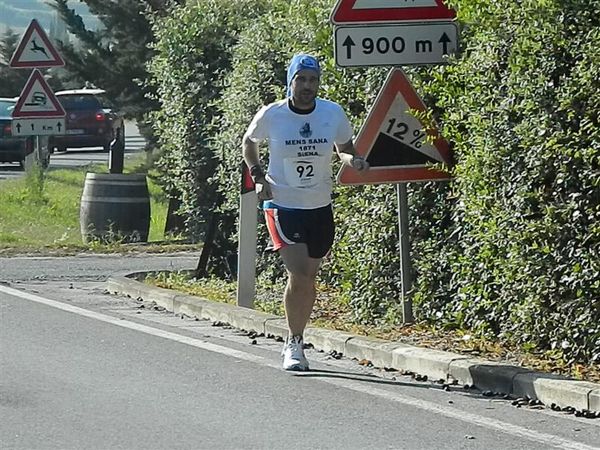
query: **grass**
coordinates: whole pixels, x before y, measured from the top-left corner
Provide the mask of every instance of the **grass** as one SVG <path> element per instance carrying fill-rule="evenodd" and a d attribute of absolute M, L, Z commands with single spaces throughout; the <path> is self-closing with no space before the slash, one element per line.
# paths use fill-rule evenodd
<path fill-rule="evenodd" d="M 549 353 L 537 353 L 499 342 L 476 338 L 461 330 L 443 330 L 429 324 L 419 323 L 406 326 L 395 324 L 382 324 L 378 326 L 358 324 L 354 321 L 351 307 L 342 300 L 343 295 L 321 284 L 317 289 L 317 299 L 310 322 L 314 326 L 414 345 L 462 354 L 469 356 L 518 365 L 537 371 L 569 376 L 575 379 L 596 382 L 600 382 L 600 369 L 599 365 L 568 364 Z M 215 279 L 205 279 L 197 280 L 184 273 L 170 272 L 147 277 L 146 283 L 164 288 L 171 289 L 218 302 L 236 304 L 236 283 Z M 262 285 L 258 283 L 255 304 L 256 310 L 280 316 L 284 315 L 282 301 L 283 285 Z"/>
<path fill-rule="evenodd" d="M 107 173 L 106 167 L 98 166 L 52 170 L 42 173 L 40 169 L 35 168 L 27 173 L 25 177 L 13 180 L 0 181 L 0 253 L 48 250 L 81 250 L 92 249 L 96 251 L 114 249 L 114 245 L 84 244 L 80 232 L 79 211 L 81 194 L 83 190 L 86 172 Z M 168 203 L 160 188 L 151 178 L 147 177 L 151 203 L 151 222 L 148 242 L 165 240 L 164 232 Z M 143 155 L 126 160 L 125 173 L 140 171 Z"/>

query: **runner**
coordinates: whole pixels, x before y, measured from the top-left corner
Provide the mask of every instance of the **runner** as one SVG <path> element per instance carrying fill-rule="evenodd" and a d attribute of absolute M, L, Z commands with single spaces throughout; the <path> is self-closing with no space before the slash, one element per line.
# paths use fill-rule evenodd
<path fill-rule="evenodd" d="M 359 171 L 368 170 L 369 164 L 361 157 L 356 155 L 352 139 L 353 131 L 344 111 L 338 104 L 317 97 L 320 80 L 320 65 L 312 55 L 300 54 L 293 57 L 287 70 L 287 98 L 262 107 L 252 121 L 243 139 L 243 156 L 254 180 L 258 197 L 262 201 L 267 225 L 274 247 L 280 254 L 288 274 L 288 279 L 283 298 L 289 332 L 283 350 L 283 369 L 301 371 L 310 369 L 303 348 L 303 333 L 311 314 L 316 296 L 315 280 L 322 260 L 328 253 L 334 240 L 334 225 L 331 202 L 332 184 L 331 162 L 334 146 L 341 161 Z M 266 140 L 269 147 L 269 164 L 266 173 L 261 166 L 259 156 L 259 143 Z"/>

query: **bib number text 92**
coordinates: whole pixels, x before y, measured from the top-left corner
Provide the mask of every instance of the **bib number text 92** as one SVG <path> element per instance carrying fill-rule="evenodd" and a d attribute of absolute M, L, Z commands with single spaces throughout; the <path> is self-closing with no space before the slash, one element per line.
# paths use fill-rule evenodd
<path fill-rule="evenodd" d="M 300 179 L 304 179 L 314 177 L 314 166 L 311 164 L 303 164 L 301 163 L 297 165 L 296 170 Z"/>

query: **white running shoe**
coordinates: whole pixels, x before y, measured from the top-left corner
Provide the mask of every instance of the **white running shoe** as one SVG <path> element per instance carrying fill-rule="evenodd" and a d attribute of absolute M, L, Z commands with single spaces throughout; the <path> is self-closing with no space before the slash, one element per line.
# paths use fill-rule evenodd
<path fill-rule="evenodd" d="M 304 354 L 304 345 L 302 336 L 294 336 L 287 339 L 284 345 L 283 352 L 283 369 L 289 371 L 305 371 L 309 370 L 309 364 Z"/>

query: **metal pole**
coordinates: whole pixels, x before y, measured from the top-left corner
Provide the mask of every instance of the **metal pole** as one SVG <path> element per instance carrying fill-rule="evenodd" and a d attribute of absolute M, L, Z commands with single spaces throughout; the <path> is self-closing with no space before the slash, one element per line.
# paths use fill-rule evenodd
<path fill-rule="evenodd" d="M 38 135 L 35 136 L 35 140 L 36 164 L 38 164 L 41 168 L 42 155 L 40 141 L 40 136 Z"/>
<path fill-rule="evenodd" d="M 401 299 L 403 315 L 403 323 L 407 324 L 414 322 L 414 318 L 412 308 L 412 300 L 409 298 L 408 293 L 412 286 L 412 274 L 410 258 L 409 216 L 408 211 L 408 200 L 406 183 L 397 183 L 398 208 L 399 230 L 400 258 L 401 266 Z"/>

